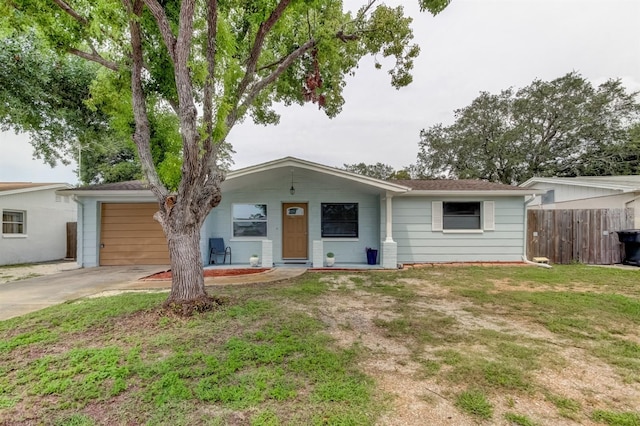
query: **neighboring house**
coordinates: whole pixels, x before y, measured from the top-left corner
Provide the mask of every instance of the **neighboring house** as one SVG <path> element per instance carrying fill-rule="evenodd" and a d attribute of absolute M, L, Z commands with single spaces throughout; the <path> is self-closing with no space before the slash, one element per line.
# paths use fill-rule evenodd
<path fill-rule="evenodd" d="M 69 195 L 55 194 L 58 190 L 72 187 L 64 183 L 44 183 L 0 182 L 0 209 L 2 213 L 2 235 L 0 239 L 0 265 L 58 260 L 65 257 L 67 244 L 66 235 L 66 222 L 76 222 L 77 207 Z"/>
<path fill-rule="evenodd" d="M 609 176 L 558 178 L 559 177 L 545 178 L 534 177 L 519 185 L 523 188 L 528 188 L 547 192 L 538 196 L 528 204 L 528 209 L 615 209 L 634 208 L 634 228 L 640 228 L 640 175 L 630 175 L 628 176 Z"/>
<path fill-rule="evenodd" d="M 378 261 L 385 268 L 396 268 L 399 263 L 478 261 L 502 262 L 521 261 L 525 248 L 525 199 L 537 191 L 512 186 L 472 180 L 384 181 L 289 157 L 229 172 L 222 186 L 222 202 L 208 215 L 201 232 L 201 248 L 204 263 L 208 262 L 208 238 L 221 236 L 232 249 L 233 263 L 247 264 L 252 253 L 260 254 L 263 265 L 299 262 L 321 268 L 326 252 L 334 252 L 337 264 L 366 263 L 366 248 L 379 249 Z M 168 254 L 162 229 L 151 217 L 157 209 L 157 202 L 152 194 L 140 181 L 99 185 L 60 191 L 59 194 L 76 195 L 78 202 L 78 262 L 85 267 L 118 264 L 168 264 Z"/>

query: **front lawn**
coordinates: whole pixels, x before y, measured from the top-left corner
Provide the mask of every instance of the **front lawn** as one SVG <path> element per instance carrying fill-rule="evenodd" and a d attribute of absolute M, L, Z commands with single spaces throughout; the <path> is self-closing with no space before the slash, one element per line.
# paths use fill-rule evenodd
<path fill-rule="evenodd" d="M 432 267 L 394 272 L 308 273 L 292 281 L 277 284 L 221 287 L 208 290 L 227 302 L 219 310 L 183 320 L 157 310 L 167 293 L 135 293 L 76 301 L 0 323 L 0 424 L 104 425 L 125 424 L 176 425 L 267 425 L 472 424 L 537 425 L 553 424 L 640 425 L 640 272 L 575 265 L 545 269 L 533 267 Z"/>

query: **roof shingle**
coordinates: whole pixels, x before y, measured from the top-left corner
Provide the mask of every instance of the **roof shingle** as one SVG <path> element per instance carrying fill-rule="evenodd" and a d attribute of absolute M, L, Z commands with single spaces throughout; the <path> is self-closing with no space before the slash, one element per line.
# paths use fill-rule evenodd
<path fill-rule="evenodd" d="M 390 181 L 408 187 L 414 190 L 435 191 L 474 191 L 509 190 L 522 191 L 523 188 L 515 186 L 481 180 L 467 179 L 460 179 L 456 180 L 450 179 L 434 179 L 430 180 L 396 180 Z"/>

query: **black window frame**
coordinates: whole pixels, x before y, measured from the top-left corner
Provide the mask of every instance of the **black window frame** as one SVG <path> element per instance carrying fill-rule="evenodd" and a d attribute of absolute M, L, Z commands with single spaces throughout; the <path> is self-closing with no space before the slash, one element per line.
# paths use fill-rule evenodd
<path fill-rule="evenodd" d="M 321 203 L 321 238 L 359 238 L 359 203 L 355 202 L 341 202 L 339 203 Z M 328 207 L 338 208 L 341 206 L 349 206 L 354 207 L 348 211 L 343 211 L 342 214 L 338 211 L 330 212 Z M 345 227 L 343 232 L 336 232 L 341 226 Z M 355 215 L 355 218 L 345 216 Z"/>
<path fill-rule="evenodd" d="M 463 231 L 476 230 L 483 230 L 482 217 L 482 213 L 483 203 L 479 201 L 443 201 L 442 210 L 442 229 L 455 231 L 459 230 Z M 477 208 L 470 209 L 470 205 L 475 205 Z M 458 207 L 457 211 L 451 207 Z M 473 210 L 473 214 L 469 212 Z"/>

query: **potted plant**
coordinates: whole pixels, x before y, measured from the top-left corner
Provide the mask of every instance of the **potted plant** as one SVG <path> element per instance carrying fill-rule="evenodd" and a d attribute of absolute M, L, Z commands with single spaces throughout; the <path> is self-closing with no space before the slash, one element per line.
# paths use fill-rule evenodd
<path fill-rule="evenodd" d="M 330 252 L 329 251 L 326 255 L 326 263 L 327 267 L 331 267 L 334 265 L 335 261 L 335 257 L 334 253 Z"/>
<path fill-rule="evenodd" d="M 259 263 L 259 256 L 256 254 L 252 254 L 249 260 L 251 268 L 252 267 L 257 267 Z"/>

